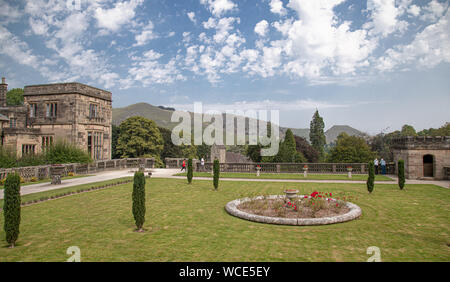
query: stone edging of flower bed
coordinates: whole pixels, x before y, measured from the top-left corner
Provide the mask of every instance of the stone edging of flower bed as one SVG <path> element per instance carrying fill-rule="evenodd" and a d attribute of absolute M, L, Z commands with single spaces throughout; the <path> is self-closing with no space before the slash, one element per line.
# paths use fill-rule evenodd
<path fill-rule="evenodd" d="M 230 214 L 239 218 L 251 221 L 262 223 L 282 225 L 310 226 L 313 225 L 326 225 L 340 223 L 350 221 L 361 217 L 362 211 L 359 206 L 349 202 L 346 202 L 346 206 L 351 210 L 347 213 L 333 217 L 315 218 L 287 218 L 271 217 L 263 216 L 247 213 L 242 211 L 237 208 L 240 204 L 253 200 L 265 199 L 276 199 L 285 198 L 285 195 L 274 195 L 266 197 L 261 196 L 253 198 L 249 198 L 239 199 L 229 202 L 225 207 L 226 211 Z M 301 195 L 297 197 L 304 197 L 304 195 Z"/>
<path fill-rule="evenodd" d="M 92 186 L 89 188 L 80 189 L 76 191 L 68 192 L 66 192 L 52 196 L 48 196 L 42 197 L 39 199 L 37 199 L 26 202 L 21 203 L 21 206 L 24 207 L 29 206 L 47 201 L 59 199 L 70 196 L 79 194 L 98 190 L 102 190 L 108 188 L 125 184 L 132 183 L 134 179 L 129 179 L 131 180 L 124 180 L 113 183 L 96 186 Z M 2 207 L 1 209 L 0 207 L 0 212 L 3 211 Z M 150 177 L 145 177 L 148 178 Z"/>

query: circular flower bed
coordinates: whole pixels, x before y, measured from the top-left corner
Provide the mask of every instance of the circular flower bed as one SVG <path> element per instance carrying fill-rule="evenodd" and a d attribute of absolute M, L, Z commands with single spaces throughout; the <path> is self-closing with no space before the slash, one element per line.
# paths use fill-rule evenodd
<path fill-rule="evenodd" d="M 322 225 L 339 223 L 353 220 L 361 216 L 362 212 L 358 206 L 352 203 L 331 198 L 332 194 L 323 194 L 315 192 L 310 195 L 303 195 L 288 199 L 284 196 L 279 195 L 265 196 L 261 196 L 254 198 L 239 199 L 228 203 L 225 208 L 227 212 L 234 216 L 248 220 L 263 223 L 287 225 Z"/>

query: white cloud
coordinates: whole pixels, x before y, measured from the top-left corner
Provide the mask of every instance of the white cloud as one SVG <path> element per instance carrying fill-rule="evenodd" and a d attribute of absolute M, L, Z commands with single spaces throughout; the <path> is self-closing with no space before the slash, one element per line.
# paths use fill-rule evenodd
<path fill-rule="evenodd" d="M 370 33 L 374 35 L 380 35 L 384 37 L 388 35 L 397 31 L 404 31 L 407 27 L 407 22 L 399 20 L 399 18 L 402 14 L 402 10 L 396 5 L 395 0 L 367 0 L 367 10 L 370 12 L 372 21 L 365 24 L 365 28 L 370 30 Z"/>
<path fill-rule="evenodd" d="M 237 8 L 237 5 L 231 0 L 200 0 L 200 3 L 204 5 L 208 6 L 209 11 L 215 16 L 219 17 L 228 12 L 232 10 Z"/>
<path fill-rule="evenodd" d="M 10 23 L 17 22 L 21 17 L 22 16 L 17 7 L 14 7 L 2 0 L 0 0 L 0 23 L 8 24 Z"/>
<path fill-rule="evenodd" d="M 421 19 L 425 21 L 431 21 L 433 22 L 438 20 L 444 13 L 448 8 L 448 2 L 446 3 L 441 3 L 435 0 L 432 0 L 428 5 L 423 8 L 424 13 Z"/>
<path fill-rule="evenodd" d="M 136 35 L 135 37 L 136 43 L 132 46 L 136 47 L 137 46 L 142 46 L 146 44 L 150 41 L 159 37 L 154 33 L 154 26 L 152 22 L 150 20 L 147 25 L 141 30 L 140 34 Z"/>
<path fill-rule="evenodd" d="M 136 8 L 143 3 L 143 0 L 130 0 L 116 3 L 113 8 L 109 9 L 105 9 L 99 6 L 95 11 L 95 17 L 97 20 L 99 28 L 104 28 L 110 31 L 116 32 L 124 25 L 130 23 L 134 19 L 136 12 Z"/>
<path fill-rule="evenodd" d="M 263 20 L 256 24 L 256 25 L 254 29 L 255 33 L 256 33 L 262 37 L 266 36 L 267 32 L 268 34 L 269 28 L 268 30 L 269 25 L 267 21 L 265 20 Z"/>
<path fill-rule="evenodd" d="M 132 63 L 132 67 L 128 70 L 129 76 L 126 81 L 140 82 L 144 86 L 148 86 L 154 84 L 170 84 L 176 81 L 185 80 L 186 78 L 181 74 L 177 68 L 175 59 L 172 59 L 166 64 L 159 63 L 158 60 L 162 58 L 163 55 L 153 50 L 148 50 L 140 57 L 133 57 L 134 63 Z"/>
<path fill-rule="evenodd" d="M 406 45 L 399 45 L 386 51 L 386 56 L 380 58 L 376 67 L 381 71 L 392 71 L 396 69 L 413 65 L 417 67 L 431 68 L 443 62 L 450 63 L 450 36 L 448 31 L 450 30 L 450 16 L 448 12 L 437 23 L 427 26 L 423 31 L 419 33 L 411 43 Z"/>
<path fill-rule="evenodd" d="M 26 43 L 20 40 L 17 36 L 13 35 L 10 31 L 0 25 L 0 53 L 8 56 L 20 64 L 29 66 L 33 67 L 37 67 L 39 64 L 38 56 L 34 55 L 32 51 Z"/>
<path fill-rule="evenodd" d="M 195 13 L 193 12 L 188 12 L 187 14 L 190 20 L 195 24 L 197 23 L 195 16 Z"/>
<path fill-rule="evenodd" d="M 209 111 L 226 112 L 227 110 L 234 109 L 252 110 L 256 111 L 261 110 L 270 110 L 289 111 L 310 110 L 314 110 L 318 108 L 322 109 L 341 108 L 347 108 L 352 106 L 355 104 L 335 104 L 323 101 L 317 101 L 309 99 L 289 101 L 279 101 L 268 99 L 267 100 L 257 101 L 241 101 L 227 104 L 225 103 L 207 103 L 203 104 L 203 111 Z M 169 105 L 179 110 L 188 111 L 193 111 L 193 107 L 192 103 L 188 104 L 173 104 Z"/>
<path fill-rule="evenodd" d="M 284 15 L 288 12 L 287 11 L 283 6 L 283 2 L 280 0 L 271 0 L 270 3 L 270 11 L 275 14 Z"/>
<path fill-rule="evenodd" d="M 411 5 L 408 9 L 407 12 L 413 16 L 416 17 L 420 15 L 421 9 L 419 6 L 415 5 Z"/>

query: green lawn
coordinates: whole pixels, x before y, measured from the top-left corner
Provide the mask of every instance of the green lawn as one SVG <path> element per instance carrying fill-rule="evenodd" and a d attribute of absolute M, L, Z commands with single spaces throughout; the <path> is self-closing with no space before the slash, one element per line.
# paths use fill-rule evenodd
<path fill-rule="evenodd" d="M 363 181 L 367 181 L 368 175 L 363 175 L 353 174 L 351 179 L 349 179 L 347 174 L 313 174 L 309 173 L 305 179 L 303 173 L 299 174 L 293 173 L 281 173 L 277 174 L 273 173 L 262 173 L 258 178 L 255 173 L 233 173 L 221 172 L 220 175 L 221 178 L 234 178 L 257 179 L 285 179 L 292 180 L 290 179 L 299 180 L 340 180 Z M 208 177 L 212 178 L 214 176 L 208 172 L 194 172 L 194 177 Z M 394 180 L 384 175 L 376 175 L 375 181 L 394 181 Z M 180 173 L 175 176 L 186 176 L 186 173 Z"/>
<path fill-rule="evenodd" d="M 35 184 L 46 183 L 50 183 L 51 181 L 51 179 L 44 179 L 34 182 L 30 182 L 22 183 L 21 186 L 26 186 Z M 93 175 L 76 175 L 74 176 L 69 176 L 61 178 L 61 180 L 65 180 L 78 178 L 82 178 L 91 176 Z M 2 185 L 0 185 L 0 189 L 4 189 L 4 186 Z"/>
<path fill-rule="evenodd" d="M 450 190 L 431 185 L 407 185 L 405 191 L 400 191 L 396 185 L 376 185 L 373 194 L 369 195 L 364 184 L 292 183 L 283 184 L 272 182 L 230 182 L 222 181 L 218 192 L 212 191 L 212 181 L 194 181 L 191 186 L 181 179 L 152 179 L 147 181 L 147 219 L 145 226 L 149 231 L 136 234 L 131 208 L 132 183 L 107 189 L 71 196 L 22 208 L 21 233 L 15 249 L 6 248 L 4 228 L 0 230 L 0 261 L 66 261 L 69 256 L 65 254 L 69 246 L 80 246 L 82 261 L 355 261 L 364 262 L 370 257 L 366 253 L 368 246 L 380 247 L 382 261 L 450 261 Z M 285 188 L 297 188 L 304 194 L 315 191 L 333 192 L 335 196 L 351 196 L 364 212 L 359 220 L 334 225 L 309 227 L 268 225 L 246 221 L 227 214 L 224 208 L 227 202 L 241 197 L 268 194 L 280 194 Z M 1 211 L 0 226 L 3 227 L 3 213 Z"/>

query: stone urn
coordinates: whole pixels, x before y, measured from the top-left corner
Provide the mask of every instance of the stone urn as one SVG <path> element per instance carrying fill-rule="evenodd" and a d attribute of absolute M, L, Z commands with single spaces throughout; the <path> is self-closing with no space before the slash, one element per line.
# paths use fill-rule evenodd
<path fill-rule="evenodd" d="M 288 198 L 291 202 L 292 200 L 292 199 L 296 197 L 296 196 L 299 192 L 298 190 L 292 189 L 288 189 L 283 192 L 286 194 L 287 200 Z"/>
<path fill-rule="evenodd" d="M 258 166 L 256 168 L 256 176 L 259 177 L 260 175 L 261 168 L 262 167 Z"/>
<path fill-rule="evenodd" d="M 350 178 L 351 180 L 352 176 L 352 169 L 353 171 L 352 167 L 348 167 L 347 170 L 348 174 L 348 178 Z"/>
<path fill-rule="evenodd" d="M 61 184 L 61 178 L 65 170 L 65 166 L 63 165 L 53 165 L 51 166 L 50 175 L 52 180 L 51 184 L 53 185 L 57 185 Z"/>
<path fill-rule="evenodd" d="M 304 167 L 303 168 L 303 173 L 304 171 L 303 175 L 304 173 L 304 178 L 307 178 L 308 171 L 308 167 L 306 166 Z"/>

